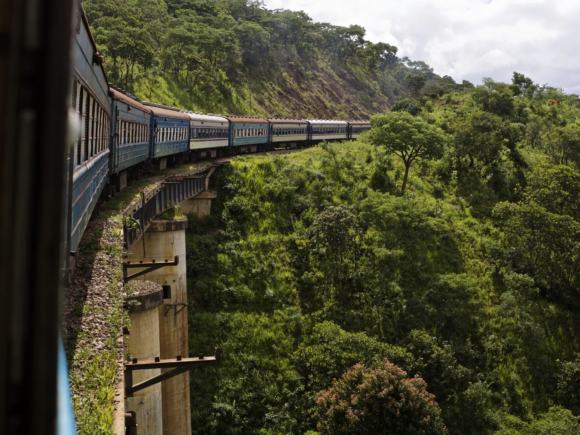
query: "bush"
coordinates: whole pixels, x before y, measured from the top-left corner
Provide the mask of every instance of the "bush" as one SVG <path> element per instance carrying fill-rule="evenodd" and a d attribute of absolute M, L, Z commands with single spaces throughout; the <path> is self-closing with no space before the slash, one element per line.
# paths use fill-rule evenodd
<path fill-rule="evenodd" d="M 317 428 L 321 435 L 382 434 L 412 435 L 417 434 L 449 434 L 440 417 L 440 410 L 433 395 L 427 392 L 427 384 L 420 378 L 416 377 L 412 379 L 407 378 L 405 372 L 385 359 L 369 368 L 361 364 L 357 364 L 344 374 L 341 379 L 334 381 L 332 387 L 326 391 L 322 391 L 317 395 L 315 416 L 319 421 Z"/>

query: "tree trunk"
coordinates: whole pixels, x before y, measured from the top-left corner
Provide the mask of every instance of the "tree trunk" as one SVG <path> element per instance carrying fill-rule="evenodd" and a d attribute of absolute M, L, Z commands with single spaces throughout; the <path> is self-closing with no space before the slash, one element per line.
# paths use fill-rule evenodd
<path fill-rule="evenodd" d="M 405 162 L 405 171 L 402 188 L 402 194 L 404 195 L 407 183 L 408 177 L 409 172 L 411 163 L 410 162 L 408 163 Z"/>
<path fill-rule="evenodd" d="M 128 61 L 125 62 L 126 67 L 125 84 L 125 89 L 128 89 L 128 83 L 129 73 L 130 65 Z"/>

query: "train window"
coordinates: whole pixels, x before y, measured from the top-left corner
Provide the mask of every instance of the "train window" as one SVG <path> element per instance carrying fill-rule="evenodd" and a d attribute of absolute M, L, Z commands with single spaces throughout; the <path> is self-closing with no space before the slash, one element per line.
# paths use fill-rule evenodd
<path fill-rule="evenodd" d="M 87 92 L 85 100 L 83 121 L 84 132 L 83 149 L 82 162 L 88 159 L 89 135 L 89 128 L 90 122 L 89 118 L 90 102 L 91 97 Z"/>
<path fill-rule="evenodd" d="M 101 108 L 99 104 L 97 102 L 95 109 L 96 110 L 95 115 L 95 154 L 99 153 L 101 149 L 101 115 Z"/>
<path fill-rule="evenodd" d="M 82 123 L 82 117 L 83 95 L 83 88 L 75 81 L 77 85 L 78 92 L 77 101 L 76 107 L 79 118 Z M 78 135 L 75 151 L 75 155 L 76 153 L 75 159 L 76 165 L 79 165 L 81 160 L 81 148 L 82 128 Z"/>
<path fill-rule="evenodd" d="M 100 111 L 100 135 L 101 151 L 105 151 L 105 134 L 104 136 L 105 128 L 105 112 L 101 106 Z"/>
<path fill-rule="evenodd" d="M 91 147 L 90 154 L 92 158 L 96 154 L 97 142 L 97 103 L 94 97 L 92 102 L 91 119 Z"/>

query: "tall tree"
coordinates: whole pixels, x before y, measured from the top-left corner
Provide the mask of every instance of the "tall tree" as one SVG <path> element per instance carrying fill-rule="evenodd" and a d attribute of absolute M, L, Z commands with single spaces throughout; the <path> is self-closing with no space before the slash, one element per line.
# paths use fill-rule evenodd
<path fill-rule="evenodd" d="M 417 158 L 432 159 L 440 156 L 447 141 L 447 136 L 440 128 L 430 124 L 424 120 L 405 111 L 389 113 L 375 116 L 371 119 L 372 129 L 370 135 L 372 143 L 376 146 L 385 146 L 388 152 L 396 155 L 402 159 L 405 166 L 405 171 L 402 188 L 403 195 L 406 188 L 410 167 Z"/>
<path fill-rule="evenodd" d="M 414 96 L 418 97 L 421 90 L 425 85 L 428 77 L 424 74 L 415 74 L 409 73 L 405 79 L 409 88 Z"/>

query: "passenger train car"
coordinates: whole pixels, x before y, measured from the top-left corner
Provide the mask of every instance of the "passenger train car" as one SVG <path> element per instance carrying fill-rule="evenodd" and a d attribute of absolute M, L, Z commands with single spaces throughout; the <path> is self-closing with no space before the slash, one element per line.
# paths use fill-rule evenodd
<path fill-rule="evenodd" d="M 111 111 L 112 115 L 112 127 L 114 134 L 111 135 L 110 146 L 111 156 L 110 167 L 111 183 L 118 192 L 126 186 L 128 180 L 138 179 L 145 172 L 150 153 L 151 127 L 152 110 L 140 103 L 133 97 L 118 88 L 111 86 L 110 93 L 113 102 Z"/>
<path fill-rule="evenodd" d="M 160 105 L 148 102 L 143 102 L 144 105 L 150 107 L 152 112 L 151 123 L 151 128 L 152 132 L 150 156 L 151 162 L 156 169 L 162 170 L 166 168 L 168 159 L 174 162 L 183 163 L 185 158 L 185 154 L 189 149 L 190 116 L 175 108 Z"/>
<path fill-rule="evenodd" d="M 90 30 L 88 21 L 83 9 L 79 7 L 76 13 L 72 52 L 72 74 L 71 109 L 76 110 L 80 126 L 79 133 L 70 156 L 69 166 L 72 170 L 72 177 L 69 195 L 70 195 L 69 214 L 67 225 L 70 238 L 68 244 L 71 252 L 75 252 L 97 202 L 108 181 L 110 162 L 111 99 L 109 97 L 109 84 L 102 65 L 104 58 L 99 52 Z"/>
<path fill-rule="evenodd" d="M 344 140 L 348 139 L 348 124 L 346 121 L 326 120 L 309 120 L 310 132 L 310 141 L 319 142 L 325 140 Z"/>
<path fill-rule="evenodd" d="M 268 118 L 270 126 L 270 138 L 269 142 L 275 146 L 278 144 L 293 148 L 306 145 L 309 140 L 309 122 L 306 120 Z"/>
<path fill-rule="evenodd" d="M 224 116 L 230 122 L 229 135 L 229 144 L 233 149 L 233 153 L 244 153 L 261 151 L 265 149 L 269 143 L 270 132 L 269 131 L 269 123 L 267 119 L 252 117 Z"/>
<path fill-rule="evenodd" d="M 199 113 L 190 112 L 186 112 L 190 118 L 190 131 L 189 148 L 193 158 L 203 158 L 216 157 L 219 155 L 224 155 L 229 144 L 229 121 L 225 118 L 215 115 L 210 114 L 206 115 Z"/>
<path fill-rule="evenodd" d="M 366 131 L 371 130 L 371 125 L 370 121 L 349 121 L 348 126 L 348 139 L 353 140 L 357 139 Z"/>

